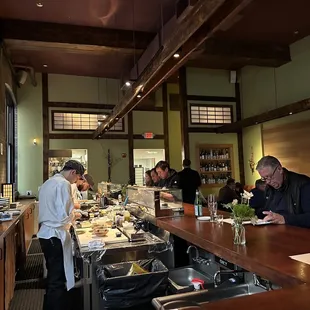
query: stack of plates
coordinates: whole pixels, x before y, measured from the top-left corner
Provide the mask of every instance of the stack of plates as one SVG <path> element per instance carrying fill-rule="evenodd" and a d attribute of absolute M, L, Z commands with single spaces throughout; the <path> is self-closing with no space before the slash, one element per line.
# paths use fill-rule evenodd
<path fill-rule="evenodd" d="M 0 206 L 6 206 L 10 204 L 9 198 L 6 198 L 0 197 Z"/>

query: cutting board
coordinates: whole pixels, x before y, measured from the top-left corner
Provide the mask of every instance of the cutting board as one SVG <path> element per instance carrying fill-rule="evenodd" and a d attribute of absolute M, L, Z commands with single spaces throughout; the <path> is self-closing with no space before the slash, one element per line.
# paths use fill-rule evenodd
<path fill-rule="evenodd" d="M 79 240 L 81 247 L 85 247 L 88 246 L 88 242 L 92 240 L 100 240 L 106 244 L 119 243 L 124 242 L 128 242 L 128 238 L 125 235 L 121 234 L 121 237 L 116 237 L 116 233 L 120 231 L 117 229 L 109 229 L 109 231 L 107 235 L 103 237 L 98 237 L 92 234 L 91 229 L 92 228 L 85 229 L 81 228 L 83 229 L 76 229 L 77 232 L 81 231 L 85 231 L 85 233 L 81 234 L 77 234 L 77 237 Z"/>

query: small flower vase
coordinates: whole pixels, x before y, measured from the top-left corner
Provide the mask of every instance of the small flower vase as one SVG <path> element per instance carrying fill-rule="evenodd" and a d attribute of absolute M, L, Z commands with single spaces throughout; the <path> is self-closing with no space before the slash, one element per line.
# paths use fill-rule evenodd
<path fill-rule="evenodd" d="M 237 245 L 244 245 L 246 244 L 245 229 L 242 223 L 242 220 L 240 219 L 236 219 L 235 217 L 233 225 L 233 232 L 234 244 Z"/>

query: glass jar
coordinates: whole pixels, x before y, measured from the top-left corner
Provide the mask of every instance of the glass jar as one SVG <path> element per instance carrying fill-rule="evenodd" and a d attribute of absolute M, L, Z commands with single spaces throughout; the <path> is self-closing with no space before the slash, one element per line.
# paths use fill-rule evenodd
<path fill-rule="evenodd" d="M 233 240 L 235 245 L 244 245 L 246 244 L 245 229 L 242 223 L 242 220 L 238 219 L 234 219 L 234 222 L 232 227 L 233 229 Z"/>

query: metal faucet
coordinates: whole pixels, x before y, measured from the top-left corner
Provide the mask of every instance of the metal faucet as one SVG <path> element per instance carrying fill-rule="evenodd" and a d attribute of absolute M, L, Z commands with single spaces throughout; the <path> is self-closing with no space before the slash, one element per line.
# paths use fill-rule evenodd
<path fill-rule="evenodd" d="M 195 249 L 196 253 L 196 257 L 192 259 L 194 260 L 198 260 L 199 256 L 199 252 L 196 246 L 190 245 L 187 250 L 186 253 L 189 254 L 191 249 L 193 249 L 191 248 Z"/>
<path fill-rule="evenodd" d="M 230 274 L 232 275 L 236 273 L 243 274 L 245 273 L 245 271 L 237 270 L 220 270 L 222 271 L 217 271 L 214 275 L 213 279 L 214 281 L 214 286 L 217 287 L 220 283 L 220 281 L 218 281 L 218 276 L 222 274 Z"/>

